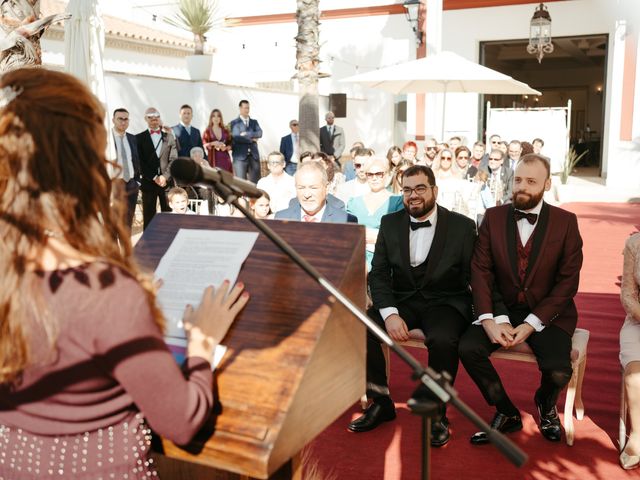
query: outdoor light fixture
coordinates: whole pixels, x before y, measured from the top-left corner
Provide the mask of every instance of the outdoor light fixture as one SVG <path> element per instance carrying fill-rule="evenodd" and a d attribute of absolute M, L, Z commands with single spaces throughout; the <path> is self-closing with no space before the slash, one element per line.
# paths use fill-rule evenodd
<path fill-rule="evenodd" d="M 530 23 L 530 30 L 529 43 L 527 46 L 527 51 L 529 54 L 536 55 L 540 64 L 544 55 L 552 53 L 554 49 L 551 39 L 551 18 L 546 6 L 541 2 L 534 13 Z"/>
<path fill-rule="evenodd" d="M 419 43 L 422 44 L 422 32 L 420 28 L 419 21 L 419 11 L 421 0 L 404 0 L 403 6 L 405 9 L 405 15 L 407 20 L 411 26 L 413 31 L 415 34 Z"/>

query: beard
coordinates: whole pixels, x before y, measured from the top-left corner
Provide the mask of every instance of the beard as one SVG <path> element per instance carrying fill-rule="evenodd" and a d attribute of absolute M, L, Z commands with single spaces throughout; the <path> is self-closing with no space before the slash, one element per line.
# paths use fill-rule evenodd
<path fill-rule="evenodd" d="M 544 189 L 536 194 L 531 195 L 523 192 L 514 192 L 512 195 L 512 202 L 514 207 L 519 210 L 528 210 L 534 208 L 542 199 L 544 195 Z"/>
<path fill-rule="evenodd" d="M 421 218 L 428 214 L 434 207 L 436 202 L 435 195 L 430 200 L 426 201 L 422 200 L 422 203 L 414 205 L 411 205 L 409 199 L 403 199 L 404 206 L 409 215 L 416 219 Z"/>

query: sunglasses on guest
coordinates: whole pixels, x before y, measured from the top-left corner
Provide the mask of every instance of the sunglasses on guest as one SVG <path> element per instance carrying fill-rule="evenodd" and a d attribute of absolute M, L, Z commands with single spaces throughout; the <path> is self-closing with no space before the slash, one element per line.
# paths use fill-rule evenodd
<path fill-rule="evenodd" d="M 381 172 L 367 172 L 366 175 L 367 178 L 370 179 L 376 178 L 381 179 L 384 177 L 385 173 L 386 172 L 379 171 Z"/>

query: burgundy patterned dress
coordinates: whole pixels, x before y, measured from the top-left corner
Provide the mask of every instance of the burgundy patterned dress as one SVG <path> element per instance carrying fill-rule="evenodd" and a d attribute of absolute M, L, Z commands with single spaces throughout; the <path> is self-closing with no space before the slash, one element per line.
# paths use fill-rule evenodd
<path fill-rule="evenodd" d="M 229 151 L 224 151 L 216 150 L 211 146 L 207 148 L 207 154 L 209 162 L 212 167 L 217 167 L 233 173 L 232 162 Z M 226 146 L 231 146 L 231 136 L 226 128 L 222 128 L 221 138 L 217 138 L 211 128 L 206 128 L 203 137 L 203 143 L 207 143 L 215 141 L 218 142 L 223 142 Z"/>
<path fill-rule="evenodd" d="M 0 386 L 0 480 L 39 479 L 137 479 L 155 477 L 156 473 L 149 456 L 150 428 L 179 444 L 187 443 L 208 418 L 213 402 L 211 369 L 207 360 L 195 357 L 188 358 L 181 371 L 164 343 L 161 331 L 155 323 L 144 291 L 135 279 L 119 268 L 105 262 L 93 262 L 74 268 L 32 274 L 50 314 L 58 319 L 59 329 L 54 350 L 49 348 L 42 330 L 32 317 L 24 320 L 33 340 L 30 346 L 35 355 L 34 364 L 25 370 L 20 382 L 12 386 Z"/>

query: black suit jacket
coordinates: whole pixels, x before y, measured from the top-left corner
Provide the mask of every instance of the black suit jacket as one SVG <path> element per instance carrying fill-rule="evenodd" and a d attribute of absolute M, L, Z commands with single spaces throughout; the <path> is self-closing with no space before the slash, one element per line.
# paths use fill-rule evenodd
<path fill-rule="evenodd" d="M 136 135 L 142 182 L 143 191 L 147 185 L 153 187 L 155 184 L 153 180 L 157 175 L 163 175 L 169 181 L 171 178 L 169 167 L 172 162 L 177 156 L 176 142 L 173 134 L 162 131 L 162 148 L 159 157 L 157 154 L 153 144 L 149 130 L 145 130 Z"/>
<path fill-rule="evenodd" d="M 427 268 L 424 277 L 416 282 L 411 271 L 409 245 L 409 214 L 403 210 L 383 216 L 377 240 L 371 269 L 368 280 L 374 308 L 396 307 L 404 301 L 421 297 L 425 306 L 449 305 L 455 308 L 471 322 L 473 316 L 470 287 L 470 264 L 476 238 L 476 227 L 474 222 L 466 217 L 439 206 L 435 235 L 427 259 Z"/>

